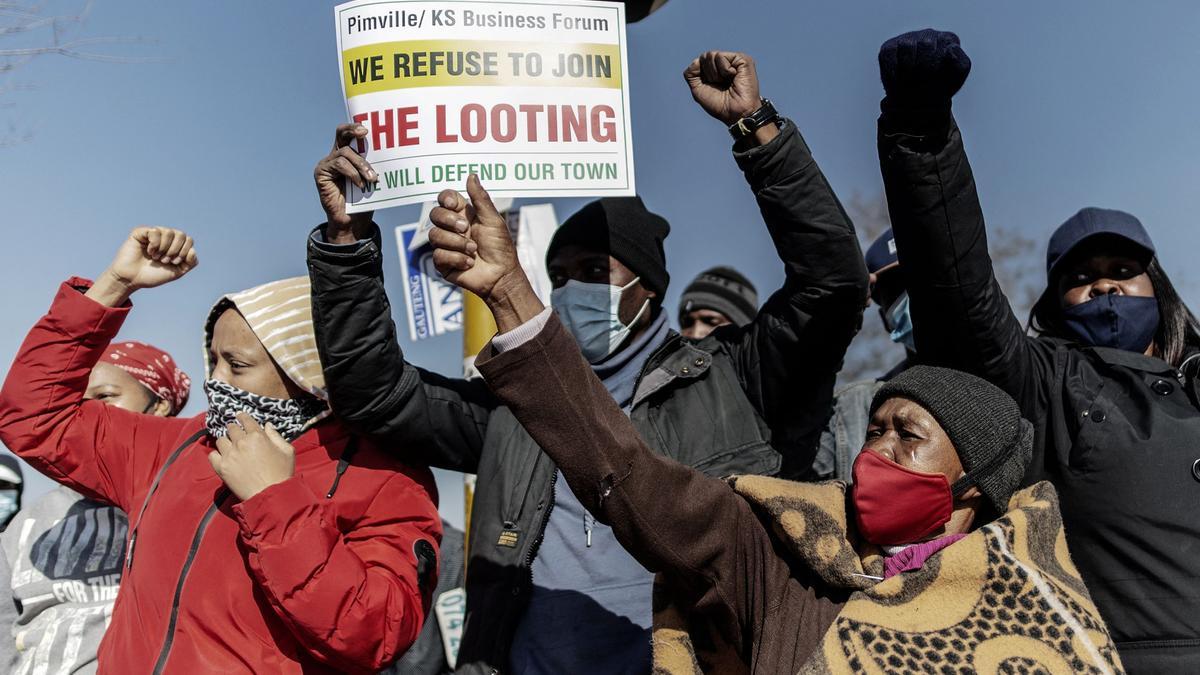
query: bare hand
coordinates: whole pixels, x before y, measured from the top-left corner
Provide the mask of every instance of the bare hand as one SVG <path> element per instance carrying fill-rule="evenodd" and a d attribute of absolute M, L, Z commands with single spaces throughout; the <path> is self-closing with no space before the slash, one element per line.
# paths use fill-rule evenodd
<path fill-rule="evenodd" d="M 240 412 L 235 416 L 239 424 L 228 425 L 226 437 L 216 440 L 217 450 L 209 453 L 209 459 L 213 469 L 231 491 L 242 501 L 249 499 L 268 487 L 285 481 L 293 476 L 295 465 L 294 448 L 271 426 L 262 427 L 248 414 Z"/>
<path fill-rule="evenodd" d="M 162 227 L 138 227 L 133 229 L 128 237 L 121 245 L 113 261 L 95 282 L 85 295 L 100 303 L 112 307 L 124 304 L 132 293 L 139 289 L 156 287 L 180 278 L 198 265 L 198 259 L 192 238 L 180 230 Z"/>
<path fill-rule="evenodd" d="M 444 190 L 438 197 L 439 207 L 432 210 L 430 217 L 434 227 L 429 232 L 429 239 L 434 248 L 433 260 L 439 272 L 449 281 L 487 300 L 506 284 L 524 277 L 505 217 L 499 213 L 475 174 L 468 178 L 467 186 L 470 202 L 455 190 Z"/>
<path fill-rule="evenodd" d="M 521 265 L 504 216 L 498 212 L 475 174 L 468 178 L 467 188 L 471 203 L 455 190 L 445 190 L 439 196 L 439 206 L 432 211 L 430 217 L 434 226 L 429 232 L 429 240 L 434 248 L 433 259 L 438 271 L 449 281 L 479 296 L 489 306 L 500 332 L 506 332 L 533 318 L 544 309 Z"/>
<path fill-rule="evenodd" d="M 690 87 L 693 97 L 707 113 L 729 126 L 754 112 L 762 105 L 755 62 L 749 55 L 736 52 L 709 51 L 699 56 L 684 70 L 684 77 Z"/>
<path fill-rule="evenodd" d="M 328 226 L 326 237 L 332 243 L 350 243 L 362 237 L 371 220 L 372 213 L 367 212 L 350 215 L 346 213 L 345 179 L 348 179 L 361 190 L 378 180 L 378 176 L 367 161 L 349 145 L 354 142 L 365 137 L 369 131 L 365 126 L 354 124 L 344 124 L 337 127 L 333 147 L 329 155 L 320 160 L 314 169 L 314 178 L 322 207 L 326 214 Z"/>

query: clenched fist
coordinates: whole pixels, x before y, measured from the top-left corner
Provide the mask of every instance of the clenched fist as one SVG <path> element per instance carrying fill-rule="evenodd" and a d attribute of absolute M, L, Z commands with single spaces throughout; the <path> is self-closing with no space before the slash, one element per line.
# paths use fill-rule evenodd
<path fill-rule="evenodd" d="M 272 485 L 286 481 L 294 475 L 295 463 L 294 448 L 271 426 L 262 427 L 248 414 L 240 411 L 236 416 L 238 423 L 229 425 L 226 436 L 216 440 L 217 450 L 209 453 L 209 460 L 214 470 L 234 495 L 244 502 Z"/>
<path fill-rule="evenodd" d="M 951 98 L 961 89 L 971 69 L 971 61 L 962 48 L 958 36 L 953 32 L 924 29 L 901 34 L 884 42 L 878 55 L 881 78 L 885 91 L 892 104 L 911 107 L 935 106 L 940 107 L 948 106 Z"/>
<path fill-rule="evenodd" d="M 198 265 L 198 258 L 192 238 L 180 230 L 163 227 L 138 227 L 133 229 L 128 237 L 122 244 L 112 262 L 96 281 L 87 294 L 91 298 L 109 306 L 116 306 L 125 302 L 132 293 L 140 289 L 156 287 L 180 278 Z"/>
<path fill-rule="evenodd" d="M 754 60 L 749 55 L 736 52 L 708 51 L 696 58 L 685 70 L 683 75 L 689 86 L 693 97 L 706 112 L 728 126 L 756 111 L 762 104 L 759 89 L 759 83 Z"/>

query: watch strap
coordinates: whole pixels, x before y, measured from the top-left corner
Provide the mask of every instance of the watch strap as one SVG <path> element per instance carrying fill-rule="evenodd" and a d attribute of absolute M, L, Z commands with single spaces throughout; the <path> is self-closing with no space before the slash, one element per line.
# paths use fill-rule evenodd
<path fill-rule="evenodd" d="M 777 121 L 780 116 L 769 99 L 762 98 L 760 107 L 749 115 L 740 119 L 728 127 L 731 136 L 736 140 L 740 140 L 751 135 L 760 128 Z"/>

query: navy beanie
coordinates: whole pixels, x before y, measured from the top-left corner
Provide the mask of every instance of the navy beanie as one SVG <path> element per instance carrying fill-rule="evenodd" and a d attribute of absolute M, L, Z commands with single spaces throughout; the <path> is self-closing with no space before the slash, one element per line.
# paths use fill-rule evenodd
<path fill-rule="evenodd" d="M 865 260 L 869 274 L 873 274 L 890 265 L 899 262 L 898 255 L 892 228 L 888 227 L 870 246 L 865 253 Z"/>

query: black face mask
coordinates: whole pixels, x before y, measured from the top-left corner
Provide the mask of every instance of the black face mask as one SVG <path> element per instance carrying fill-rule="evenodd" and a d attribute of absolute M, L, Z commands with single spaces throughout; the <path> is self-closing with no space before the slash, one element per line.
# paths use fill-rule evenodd
<path fill-rule="evenodd" d="M 1159 327 L 1160 317 L 1157 298 L 1119 295 L 1114 293 L 1101 296 L 1063 310 L 1064 321 L 1071 332 L 1082 342 L 1090 346 L 1107 347 L 1142 353 L 1149 347 Z"/>

